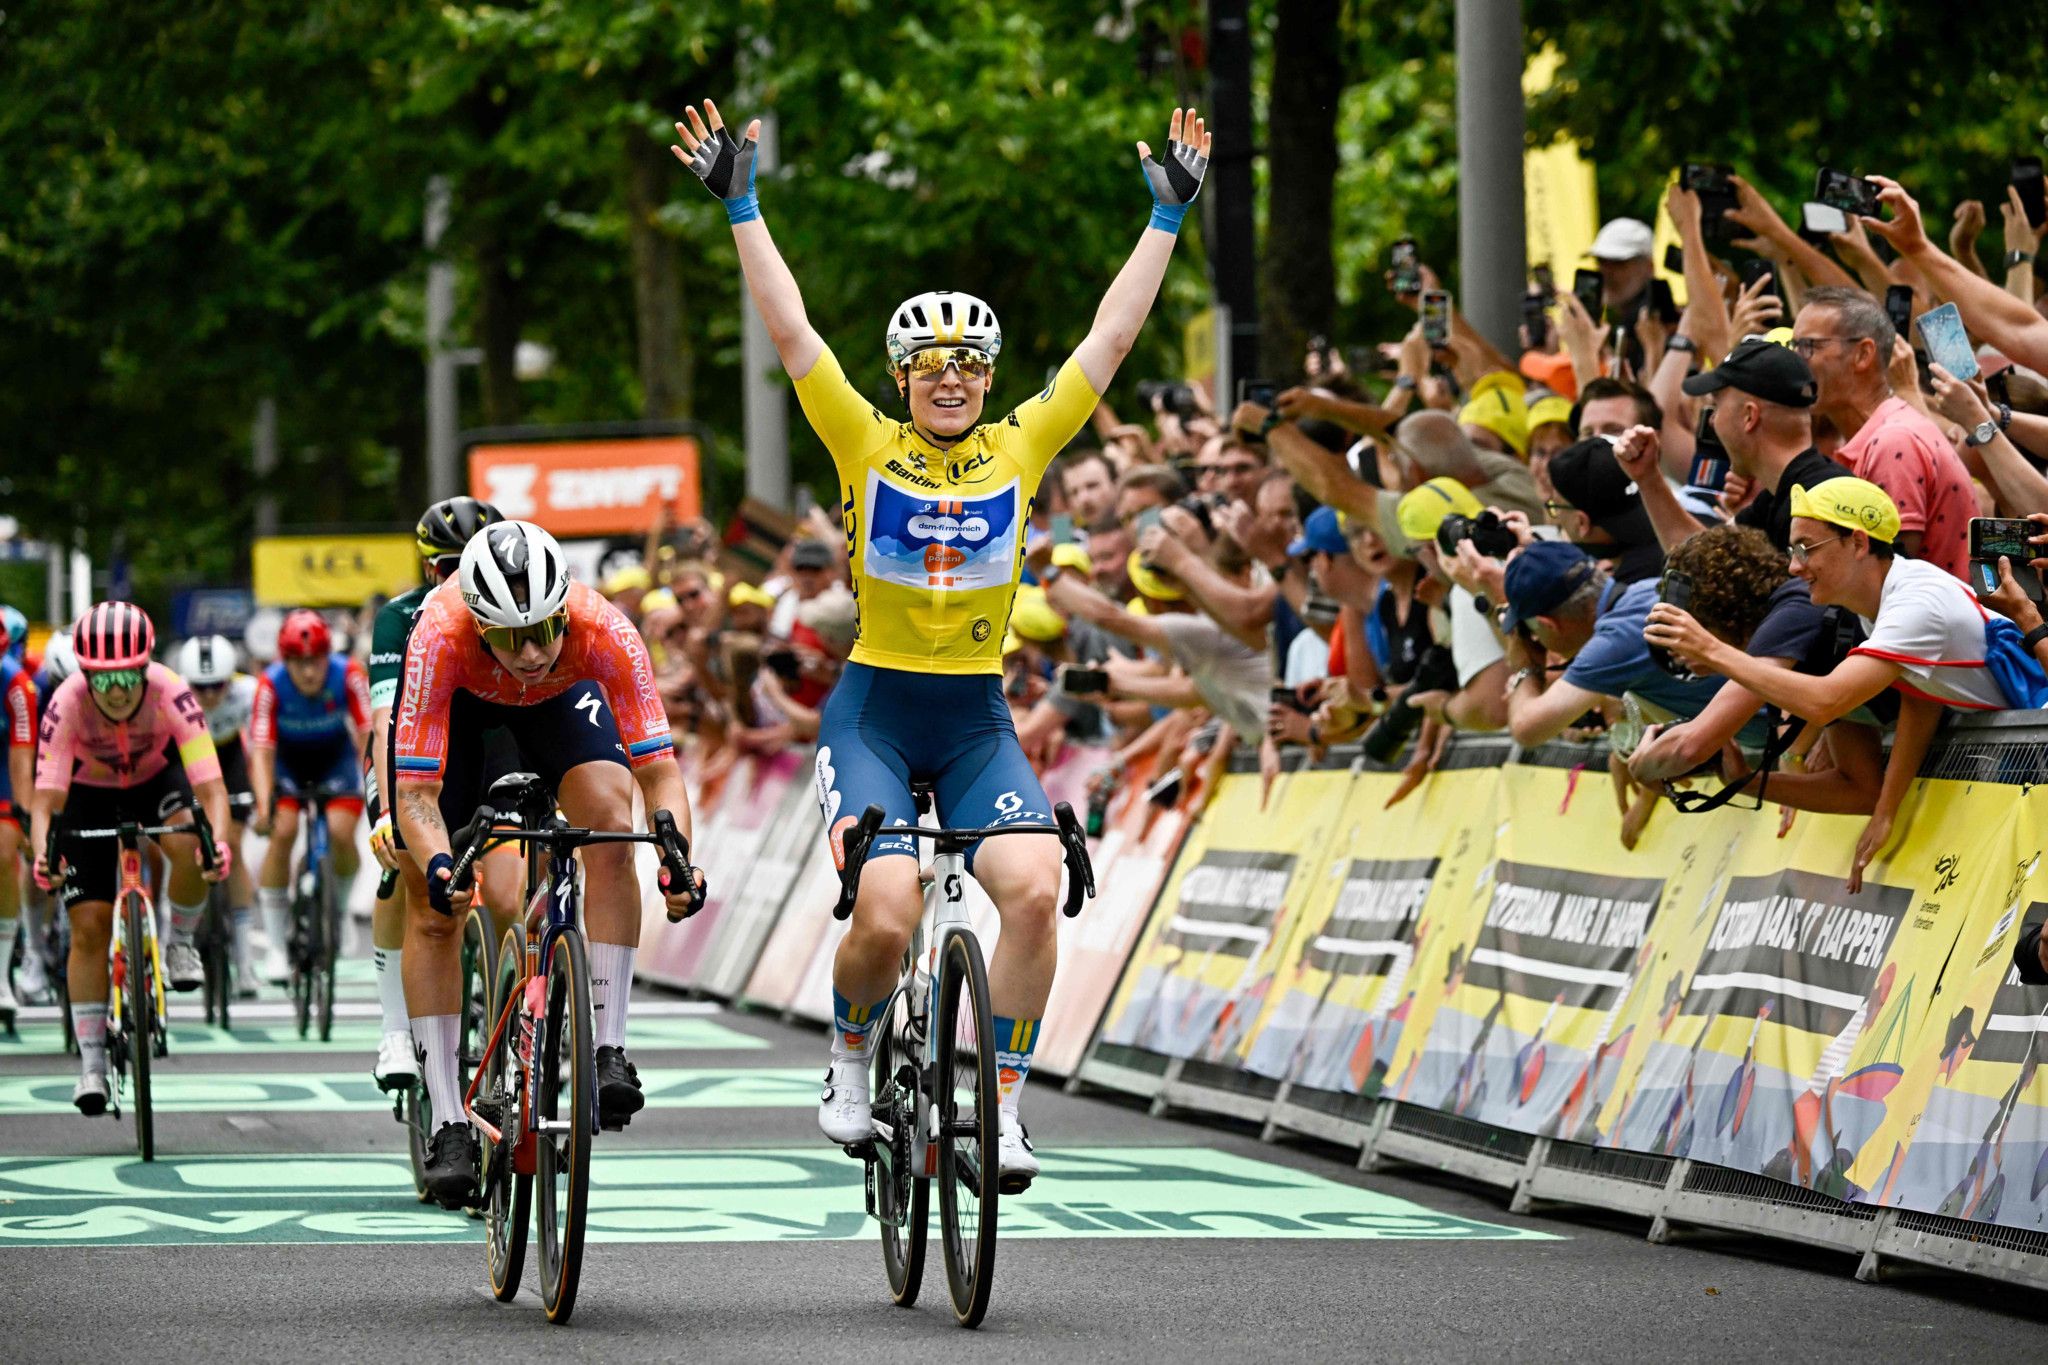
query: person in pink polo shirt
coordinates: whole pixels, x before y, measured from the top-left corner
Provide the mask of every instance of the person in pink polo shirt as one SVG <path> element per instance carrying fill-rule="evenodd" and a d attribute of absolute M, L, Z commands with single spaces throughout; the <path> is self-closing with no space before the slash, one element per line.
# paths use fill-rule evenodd
<path fill-rule="evenodd" d="M 1857 476 L 1882 487 L 1897 509 L 1901 526 L 1897 549 L 1908 557 L 1930 562 L 1962 580 L 1968 577 L 1968 523 L 1979 511 L 1968 471 L 1937 425 L 1922 411 L 1894 392 L 1888 374 L 1897 334 L 1880 304 L 1861 289 L 1832 286 L 1808 290 L 1795 324 L 1792 346 L 1807 362 L 1820 386 L 1815 411 L 1831 420 L 1845 439 L 1836 458 Z"/>

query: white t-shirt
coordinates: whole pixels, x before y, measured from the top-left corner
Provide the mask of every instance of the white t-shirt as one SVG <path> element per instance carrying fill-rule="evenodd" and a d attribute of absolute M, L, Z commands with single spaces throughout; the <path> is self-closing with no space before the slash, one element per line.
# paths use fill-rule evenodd
<path fill-rule="evenodd" d="M 1211 711 L 1234 730 L 1242 742 L 1255 745 L 1262 740 L 1273 675 L 1271 661 L 1266 650 L 1253 650 L 1208 617 L 1176 612 L 1157 618 L 1173 658 L 1187 674 Z"/>
<path fill-rule="evenodd" d="M 1986 710 L 2005 709 L 2009 703 L 1985 663 L 1986 615 L 1965 583 L 1929 561 L 1894 558 L 1884 583 L 1876 619 L 1861 618 L 1869 638 L 1851 653 L 1871 655 L 1903 666 L 1902 683 L 1913 692 L 1965 709 Z"/>
<path fill-rule="evenodd" d="M 1447 606 L 1451 628 L 1451 647 L 1460 688 L 1465 687 L 1485 669 L 1504 658 L 1504 649 L 1495 631 L 1478 611 L 1476 597 L 1465 588 L 1453 585 L 1448 595 Z"/>
<path fill-rule="evenodd" d="M 1304 626 L 1293 639 L 1286 654 L 1283 681 L 1288 687 L 1297 688 L 1307 683 L 1328 677 L 1329 646 L 1327 639 L 1319 635 L 1311 628 Z"/>

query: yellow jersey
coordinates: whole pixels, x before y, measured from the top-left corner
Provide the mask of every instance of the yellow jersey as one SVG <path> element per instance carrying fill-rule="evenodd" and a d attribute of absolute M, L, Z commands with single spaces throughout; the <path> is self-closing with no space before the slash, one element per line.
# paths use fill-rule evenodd
<path fill-rule="evenodd" d="M 1001 674 L 1003 640 L 1021 571 L 1025 530 L 1046 466 L 1089 419 L 1099 400 L 1076 361 L 1070 358 L 1047 388 L 1001 420 L 977 426 L 947 451 L 931 444 L 908 422 L 886 417 L 853 388 L 829 347 L 794 388 L 806 416 L 834 459 L 841 491 L 842 519 L 858 616 L 851 661 L 881 668 L 950 675 Z"/>

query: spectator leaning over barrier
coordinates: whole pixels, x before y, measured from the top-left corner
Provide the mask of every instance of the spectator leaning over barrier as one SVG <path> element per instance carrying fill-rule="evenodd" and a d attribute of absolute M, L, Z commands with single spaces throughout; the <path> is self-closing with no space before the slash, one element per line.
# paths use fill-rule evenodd
<path fill-rule="evenodd" d="M 1522 548 L 1508 563 L 1498 582 L 1507 606 L 1503 622 L 1510 675 L 1507 694 L 1509 730 L 1517 743 L 1530 748 L 1555 738 L 1606 697 L 1622 702 L 1629 719 L 1645 724 L 1691 718 L 1704 710 L 1722 684 L 1719 678 L 1680 678 L 1657 664 L 1644 640 L 1644 622 L 1660 598 L 1657 581 L 1645 581 L 1624 588 L 1575 545 L 1539 541 Z M 1759 750 L 1767 737 L 1761 717 L 1751 716 L 1740 732 L 1744 743 Z M 1546 649 L 1569 661 L 1559 682 L 1548 683 Z M 1623 758 L 1632 747 L 1616 737 L 1616 748 Z"/>
<path fill-rule="evenodd" d="M 1089 527 L 1102 520 L 1114 510 L 1117 496 L 1116 473 L 1108 458 L 1099 450 L 1084 449 L 1067 458 L 1063 465 L 1060 480 L 1068 511 L 1078 526 Z"/>
<path fill-rule="evenodd" d="M 1489 617 L 1498 603 L 1480 596 L 1487 591 L 1482 568 L 1500 569 L 1500 562 L 1480 553 L 1469 534 L 1446 556 L 1438 535 L 1449 515 L 1478 518 L 1486 512 L 1472 493 L 1453 479 L 1434 479 L 1403 496 L 1396 510 L 1403 533 L 1416 547 L 1416 560 L 1434 577 L 1451 585 L 1444 601 L 1444 616 L 1457 688 L 1444 698 L 1427 697 L 1422 701 L 1426 714 L 1454 728 L 1496 732 L 1507 725 L 1505 653 Z M 1524 544 L 1528 538 L 1526 519 L 1512 513 L 1500 520 Z"/>
<path fill-rule="evenodd" d="M 1807 583 L 1791 574 L 1787 556 L 1755 528 L 1730 526 L 1707 529 L 1672 551 L 1666 572 L 1687 578 L 1691 591 L 1690 614 L 1710 634 L 1765 666 L 1817 674 L 1834 665 L 1835 625 L 1827 610 L 1813 605 Z M 1861 709 L 1825 730 L 1824 751 L 1798 772 L 1788 756 L 1785 769 L 1768 779 L 1768 798 L 1794 808 L 1831 813 L 1870 813 L 1882 779 L 1883 751 L 1876 719 Z M 1649 727 L 1629 761 L 1630 774 L 1644 784 L 1676 779 L 1720 758 L 1764 702 L 1740 683 L 1729 682 L 1691 721 Z"/>
<path fill-rule="evenodd" d="M 1665 553 L 1645 505 L 1649 495 L 1636 476 L 1621 467 L 1611 438 L 1592 437 L 1569 446 L 1551 460 L 1547 471 L 1557 497 L 1546 501 L 1546 513 L 1565 538 L 1607 564 L 1616 581 L 1626 585 L 1660 576 Z M 1641 482 L 1669 488 L 1653 464 Z"/>
<path fill-rule="evenodd" d="M 1793 347 L 1806 359 L 1818 383 L 1817 412 L 1828 418 L 1845 437 L 1839 457 L 1858 477 L 1884 488 L 1900 518 L 1896 549 L 1911 558 L 1929 561 L 1959 579 L 1968 577 L 1968 522 L 1979 510 L 1969 474 L 1938 426 L 1916 407 L 1894 392 L 1890 372 L 1899 340 L 1882 306 L 1862 290 L 1834 286 L 1811 289 L 1795 322 Z"/>
<path fill-rule="evenodd" d="M 1665 604 L 1652 612 L 1646 637 L 1700 671 L 1719 674 L 1813 725 L 1831 725 L 1891 686 L 1903 693 L 1898 728 L 1878 804 L 1852 863 L 1851 886 L 1860 885 L 1861 869 L 1889 843 L 1892 821 L 1933 735 L 1943 705 L 1972 710 L 2006 709 L 2012 705 L 1992 643 L 1988 616 L 1965 585 L 1931 564 L 1896 556 L 1894 545 L 1900 534 L 1899 512 L 1882 489 L 1864 479 L 1840 476 L 1814 488 L 1793 490 L 1792 564 L 1818 606 L 1841 605 L 1859 617 L 1869 637 L 1820 677 L 1765 664 L 1711 636 L 1687 613 Z"/>

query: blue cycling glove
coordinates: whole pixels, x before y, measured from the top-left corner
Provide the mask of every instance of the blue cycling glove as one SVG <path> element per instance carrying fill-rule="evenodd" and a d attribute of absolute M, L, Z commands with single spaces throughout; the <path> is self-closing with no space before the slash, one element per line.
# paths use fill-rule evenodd
<path fill-rule="evenodd" d="M 751 136 L 743 142 L 736 141 L 727 129 L 721 126 L 700 142 L 696 153 L 686 161 L 687 165 L 724 204 L 731 224 L 735 226 L 759 218 L 760 214 L 755 182 L 758 141 Z"/>
<path fill-rule="evenodd" d="M 1154 202 L 1149 226 L 1177 234 L 1189 207 L 1200 191 L 1209 159 L 1194 145 L 1176 140 L 1169 140 L 1164 164 L 1148 155 L 1141 160 L 1141 169 Z"/>
<path fill-rule="evenodd" d="M 452 917 L 454 913 L 452 897 L 452 873 L 455 859 L 449 853 L 439 853 L 431 858 L 426 870 L 428 897 L 431 907 L 442 915 Z M 442 875 L 445 870 L 450 876 Z"/>

